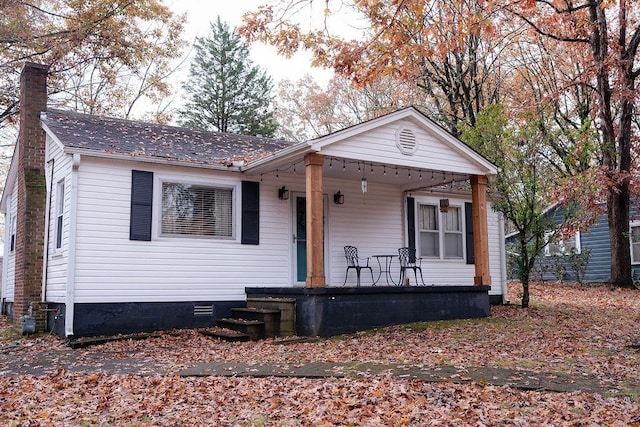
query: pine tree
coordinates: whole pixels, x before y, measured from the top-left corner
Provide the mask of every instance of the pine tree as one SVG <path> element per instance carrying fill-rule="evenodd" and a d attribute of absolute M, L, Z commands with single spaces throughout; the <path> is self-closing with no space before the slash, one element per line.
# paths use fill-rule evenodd
<path fill-rule="evenodd" d="M 259 66 L 254 66 L 249 57 L 249 50 L 234 28 L 233 30 L 218 17 L 215 24 L 211 24 L 212 32 L 209 37 L 197 37 L 195 45 L 195 56 L 190 66 L 189 79 L 182 85 L 189 98 L 185 106 L 179 111 L 180 123 L 184 126 L 206 130 L 267 137 L 272 137 L 277 127 L 273 117 L 271 105 L 273 83 L 270 77 Z"/>

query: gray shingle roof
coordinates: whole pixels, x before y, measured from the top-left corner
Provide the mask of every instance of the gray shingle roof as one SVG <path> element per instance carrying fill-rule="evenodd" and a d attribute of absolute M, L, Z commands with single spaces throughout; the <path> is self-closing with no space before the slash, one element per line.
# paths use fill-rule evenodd
<path fill-rule="evenodd" d="M 42 121 L 67 148 L 89 150 L 104 153 L 127 155 L 138 158 L 158 159 L 206 165 L 228 164 L 233 161 L 252 161 L 271 154 L 293 144 L 286 141 L 258 137 L 212 132 L 120 119 L 97 116 L 68 111 L 48 110 Z"/>

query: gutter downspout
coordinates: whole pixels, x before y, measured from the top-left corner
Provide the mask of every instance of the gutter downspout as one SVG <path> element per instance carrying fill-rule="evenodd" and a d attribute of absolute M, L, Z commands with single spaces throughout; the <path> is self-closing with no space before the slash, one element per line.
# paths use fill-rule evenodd
<path fill-rule="evenodd" d="M 505 230 L 504 221 L 504 215 L 500 214 L 498 222 L 499 228 L 499 243 L 500 253 L 501 283 L 502 300 L 503 304 L 509 304 L 508 295 L 507 282 L 506 259 L 506 250 L 505 237 L 504 228 Z"/>
<path fill-rule="evenodd" d="M 76 252 L 76 239 L 77 209 L 78 173 L 81 158 L 80 154 L 74 153 L 72 161 L 71 184 L 69 214 L 69 231 L 67 267 L 66 295 L 65 306 L 65 337 L 73 336 L 75 291 L 75 274 Z"/>

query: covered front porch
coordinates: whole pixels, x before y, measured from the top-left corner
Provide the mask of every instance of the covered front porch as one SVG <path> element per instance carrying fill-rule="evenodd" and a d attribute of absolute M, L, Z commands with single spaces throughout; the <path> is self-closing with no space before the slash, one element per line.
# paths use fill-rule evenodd
<path fill-rule="evenodd" d="M 329 335 L 397 323 L 454 318 L 483 317 L 489 315 L 489 294 L 502 295 L 502 283 L 492 284 L 492 270 L 502 279 L 501 258 L 491 261 L 490 254 L 499 254 L 501 222 L 489 211 L 486 193 L 487 177 L 498 172 L 492 164 L 414 109 L 408 108 L 313 141 L 297 144 L 269 158 L 250 163 L 244 172 L 261 177 L 268 198 L 278 196 L 280 212 L 291 216 L 291 228 L 287 234 L 291 240 L 291 281 L 288 287 L 246 287 L 247 297 L 290 298 L 296 300 L 299 335 Z M 422 260 L 423 283 L 410 272 L 408 282 L 400 281 L 397 253 L 400 247 L 411 247 Z M 354 271 L 345 279 L 347 271 L 344 249 L 348 245 L 357 247 L 360 257 L 367 258 L 372 270 L 363 270 L 359 286 Z M 388 255 L 381 262 L 373 255 Z M 385 262 L 391 260 L 391 268 L 385 268 Z"/>

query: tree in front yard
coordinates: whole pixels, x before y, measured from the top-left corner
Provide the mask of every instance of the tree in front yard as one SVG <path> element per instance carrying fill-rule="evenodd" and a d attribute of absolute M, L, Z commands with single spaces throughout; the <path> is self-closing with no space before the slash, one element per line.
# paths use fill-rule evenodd
<path fill-rule="evenodd" d="M 570 2 L 551 2 L 546 0 L 514 1 L 506 2 L 506 8 L 529 25 L 532 30 L 551 44 L 564 45 L 571 54 L 571 61 L 584 71 L 578 76 L 566 80 L 563 85 L 570 88 L 589 88 L 593 103 L 589 112 L 596 124 L 599 138 L 599 165 L 601 172 L 601 185 L 605 189 L 611 251 L 611 284 L 615 286 L 632 287 L 629 229 L 630 199 L 635 161 L 632 146 L 637 143 L 638 133 L 637 113 L 639 94 L 636 85 L 640 76 L 639 58 L 640 34 L 640 6 L 638 2 L 628 1 L 585 0 Z"/>
<path fill-rule="evenodd" d="M 195 45 L 195 56 L 190 66 L 189 79 L 182 85 L 188 96 L 187 104 L 179 111 L 181 124 L 189 127 L 206 130 L 257 136 L 272 137 L 277 127 L 271 105 L 273 84 L 269 76 L 249 59 L 249 50 L 238 34 L 218 17 L 215 23 L 211 24 L 211 34 L 207 37 L 197 38 Z"/>
<path fill-rule="evenodd" d="M 490 187 L 495 196 L 492 205 L 495 210 L 503 214 L 518 235 L 513 251 L 515 255 L 517 274 L 523 288 L 521 307 L 528 307 L 530 302 L 529 281 L 538 260 L 546 245 L 560 233 L 563 225 L 576 217 L 578 212 L 572 208 L 573 204 L 568 203 L 562 211 L 562 218 L 548 216 L 546 211 L 559 178 L 558 170 L 550 164 L 544 145 L 540 145 L 541 133 L 547 128 L 528 116 L 518 121 L 514 120 L 510 123 L 501 105 L 492 105 L 478 115 L 475 125 L 464 128 L 461 137 L 464 141 L 486 156 L 501 169 L 500 173 L 490 181 Z"/>

